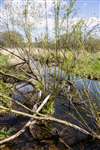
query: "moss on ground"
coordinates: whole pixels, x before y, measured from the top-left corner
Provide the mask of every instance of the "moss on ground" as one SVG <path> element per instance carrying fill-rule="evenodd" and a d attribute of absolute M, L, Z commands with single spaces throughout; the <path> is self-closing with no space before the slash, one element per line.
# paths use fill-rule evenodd
<path fill-rule="evenodd" d="M 9 107 L 11 106 L 11 101 L 9 97 L 9 94 L 10 96 L 12 89 L 11 91 L 12 85 L 11 84 L 7 84 L 1 81 L 0 82 L 0 102 L 1 104 L 6 106 Z"/>

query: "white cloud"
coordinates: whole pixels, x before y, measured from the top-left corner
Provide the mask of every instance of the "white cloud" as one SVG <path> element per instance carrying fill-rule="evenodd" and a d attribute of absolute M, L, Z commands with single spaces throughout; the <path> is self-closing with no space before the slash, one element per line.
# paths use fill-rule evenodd
<path fill-rule="evenodd" d="M 98 24 L 99 26 L 100 24 L 100 18 L 92 17 L 90 17 L 90 18 L 86 20 L 86 23 L 88 27 L 92 27 Z"/>
<path fill-rule="evenodd" d="M 30 0 L 30 4 L 31 3 L 29 8 L 30 10 L 30 12 L 28 16 L 28 24 L 32 26 L 33 24 L 33 28 L 40 31 L 40 30 L 45 32 L 46 21 L 45 18 L 45 0 Z M 5 0 L 5 3 L 6 7 L 10 8 L 12 6 L 13 9 L 9 11 L 8 9 L 1 8 L 0 11 L 0 26 L 4 27 L 3 24 L 3 22 L 7 21 L 7 19 L 12 19 L 14 16 L 15 23 L 17 22 L 19 24 L 23 25 L 24 21 L 22 14 L 25 7 L 25 0 Z M 47 6 L 48 22 L 48 26 L 49 32 L 53 32 L 54 26 L 54 13 L 52 9 L 53 9 L 53 4 L 54 6 L 53 0 L 47 0 Z M 87 28 L 91 28 L 96 25 L 99 24 L 100 24 L 100 18 L 91 17 L 87 19 L 83 18 L 85 23 L 87 26 Z M 81 18 L 75 17 L 69 19 L 69 29 L 78 22 Z M 63 28 L 65 28 L 67 27 L 67 23 L 66 19 L 63 23 Z M 60 17 L 60 23 L 61 21 L 62 17 L 61 19 Z M 65 4 L 65 1 L 64 2 Z"/>
<path fill-rule="evenodd" d="M 89 19 L 83 18 L 73 17 L 75 18 L 70 18 L 69 21 L 69 27 L 70 29 L 73 25 L 77 24 L 80 20 L 83 20 L 84 24 L 85 27 L 86 25 L 87 29 L 89 29 L 97 25 L 100 25 L 100 18 L 93 17 L 87 18 Z M 65 27 L 65 29 L 67 25 L 67 21 L 65 20 L 63 23 L 63 27 Z"/>

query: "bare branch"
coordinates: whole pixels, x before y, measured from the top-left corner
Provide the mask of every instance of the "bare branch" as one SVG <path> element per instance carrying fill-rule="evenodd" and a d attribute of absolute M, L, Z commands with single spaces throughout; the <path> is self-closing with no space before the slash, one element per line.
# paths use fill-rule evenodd
<path fill-rule="evenodd" d="M 0 50 L 2 51 L 3 50 L 13 55 L 14 56 L 15 56 L 23 61 L 25 61 L 25 62 L 27 61 L 18 55 L 14 53 L 6 48 L 0 46 Z"/>
<path fill-rule="evenodd" d="M 21 134 L 25 132 L 26 128 L 30 126 L 31 125 L 31 121 L 32 121 L 32 124 L 33 126 L 36 122 L 36 120 L 33 121 L 34 120 L 30 120 L 24 125 L 24 127 L 15 134 L 5 139 L 0 141 L 0 145 L 8 142 L 13 140 L 21 135 Z M 41 111 L 44 106 L 48 101 L 50 97 L 50 95 L 49 95 L 44 99 L 43 104 L 40 105 L 36 111 L 36 113 L 40 113 L 38 112 Z M 35 118 L 36 114 L 32 115 L 17 111 L 13 110 L 10 110 L 11 112 L 21 114 L 19 115 L 23 114 L 22 115 L 26 116 L 29 115 L 27 116 L 34 119 L 33 116 L 34 116 Z M 9 111 L 9 109 L 2 106 L 0 106 L 1 109 L 4 109 Z"/>

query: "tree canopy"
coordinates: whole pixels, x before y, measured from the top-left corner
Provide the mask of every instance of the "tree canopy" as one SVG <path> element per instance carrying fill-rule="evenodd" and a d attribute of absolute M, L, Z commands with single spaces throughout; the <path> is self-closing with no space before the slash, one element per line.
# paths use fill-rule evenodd
<path fill-rule="evenodd" d="M 15 31 L 8 31 L 6 32 L 1 32 L 0 35 L 0 45 L 7 47 L 17 47 L 15 46 L 19 47 L 23 45 L 24 43 L 24 39 L 21 34 Z"/>

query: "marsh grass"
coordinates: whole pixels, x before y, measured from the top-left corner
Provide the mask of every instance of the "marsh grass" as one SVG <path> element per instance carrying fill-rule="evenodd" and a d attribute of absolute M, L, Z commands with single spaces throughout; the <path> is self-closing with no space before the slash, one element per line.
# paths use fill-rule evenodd
<path fill-rule="evenodd" d="M 1 81 L 0 82 L 0 94 L 2 93 L 2 95 L 1 94 L 0 96 L 0 104 L 6 106 L 7 107 L 11 107 L 11 102 L 12 104 L 11 99 L 8 98 L 9 96 L 12 92 L 11 88 L 12 90 L 12 85 L 11 84 L 7 84 Z M 4 97 L 1 96 L 4 95 L 6 95 L 5 99 Z"/>
<path fill-rule="evenodd" d="M 0 130 L 0 140 L 4 139 L 14 134 L 16 132 L 12 129 L 7 130 L 3 128 L 4 129 Z"/>
<path fill-rule="evenodd" d="M 9 56 L 8 55 L 0 54 L 0 67 L 3 66 L 1 67 L 6 66 L 7 66 L 9 62 Z"/>

